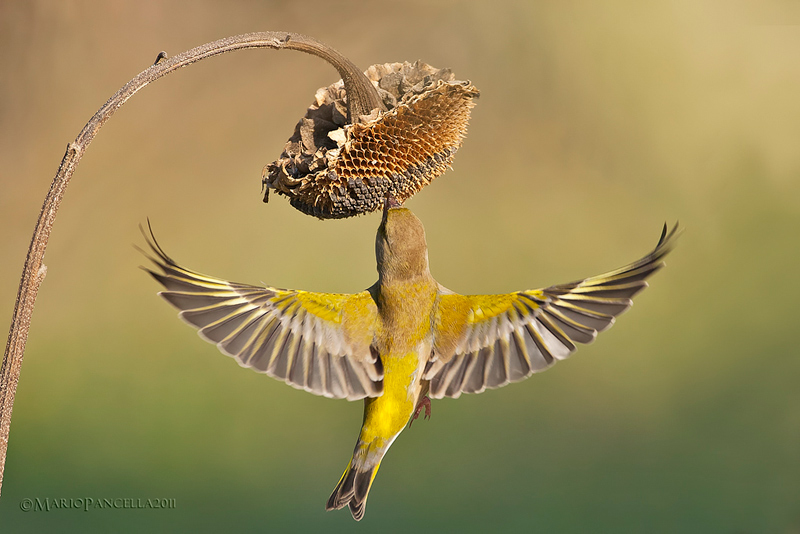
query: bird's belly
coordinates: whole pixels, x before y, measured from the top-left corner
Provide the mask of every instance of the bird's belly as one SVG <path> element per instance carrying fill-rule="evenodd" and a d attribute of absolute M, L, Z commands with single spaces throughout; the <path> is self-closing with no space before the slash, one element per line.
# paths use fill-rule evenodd
<path fill-rule="evenodd" d="M 366 399 L 364 421 L 361 437 L 362 441 L 369 441 L 384 440 L 386 445 L 403 429 L 414 411 L 420 388 L 421 362 L 417 352 L 412 352 L 400 357 L 382 356 L 384 371 L 384 392 L 380 397 Z"/>

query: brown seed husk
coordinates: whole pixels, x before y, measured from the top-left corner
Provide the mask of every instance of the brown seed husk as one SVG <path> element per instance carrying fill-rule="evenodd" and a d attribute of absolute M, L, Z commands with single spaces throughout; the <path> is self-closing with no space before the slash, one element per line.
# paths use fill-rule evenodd
<path fill-rule="evenodd" d="M 290 198 L 291 205 L 303 212 L 321 219 L 349 217 L 381 209 L 387 194 L 392 194 L 402 203 L 449 168 L 466 132 L 471 110 L 480 92 L 469 82 L 456 81 L 450 69 L 437 69 L 419 61 L 373 65 L 365 73 L 375 86 L 388 111 L 376 110 L 347 124 L 346 94 L 342 80 L 317 91 L 315 101 L 300 120 L 279 159 L 265 167 L 263 182 L 266 187 Z"/>

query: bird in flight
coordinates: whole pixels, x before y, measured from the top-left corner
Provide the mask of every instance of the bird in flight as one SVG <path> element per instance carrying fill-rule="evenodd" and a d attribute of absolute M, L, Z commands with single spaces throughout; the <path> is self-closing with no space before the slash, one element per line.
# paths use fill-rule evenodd
<path fill-rule="evenodd" d="M 197 329 L 200 336 L 241 365 L 283 381 L 292 386 L 327 398 L 364 399 L 364 417 L 353 455 L 327 503 L 326 510 L 349 508 L 354 520 L 363 518 L 367 497 L 383 457 L 399 434 L 424 410 L 430 416 L 430 399 L 457 398 L 463 393 L 478 393 L 517 381 L 544 370 L 576 351 L 576 343 L 590 343 L 632 304 L 631 298 L 647 286 L 646 279 L 664 265 L 662 259 L 674 246 L 678 225 L 668 232 L 666 224 L 655 249 L 641 259 L 609 273 L 541 289 L 494 295 L 459 295 L 440 285 L 430 274 L 424 227 L 418 217 L 391 197 L 386 202 L 376 240 L 378 282 L 357 294 L 334 294 L 249 285 L 203 275 L 181 267 L 162 250 L 151 231 L 146 236 L 157 270 L 146 269 L 165 289 L 158 294 L 179 310 L 179 317 Z"/>

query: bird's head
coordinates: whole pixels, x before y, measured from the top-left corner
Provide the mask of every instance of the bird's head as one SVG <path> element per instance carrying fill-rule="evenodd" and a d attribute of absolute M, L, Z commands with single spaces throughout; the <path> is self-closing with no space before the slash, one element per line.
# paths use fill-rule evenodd
<path fill-rule="evenodd" d="M 403 207 L 393 196 L 389 195 L 386 200 L 384 208 L 382 221 L 376 236 L 376 255 L 378 272 L 382 279 L 400 280 L 429 275 L 428 256 L 424 227 L 419 219 L 408 209 Z"/>

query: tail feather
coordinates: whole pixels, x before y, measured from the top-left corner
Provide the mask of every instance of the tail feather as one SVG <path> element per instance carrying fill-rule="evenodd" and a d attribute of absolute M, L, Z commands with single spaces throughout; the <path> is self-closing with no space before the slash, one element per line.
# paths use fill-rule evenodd
<path fill-rule="evenodd" d="M 393 416 L 399 401 L 393 398 L 386 400 L 387 396 L 384 391 L 384 395 L 376 399 L 366 399 L 364 421 L 361 431 L 355 445 L 352 457 L 326 504 L 326 510 L 337 510 L 348 506 L 353 518 L 358 522 L 363 518 L 368 495 L 383 458 L 390 447 L 405 426 L 411 413 L 399 417 Z M 400 399 L 405 400 L 407 393 L 404 389 L 400 394 Z M 411 412 L 414 404 L 408 402 Z M 392 415 L 388 416 L 383 412 L 388 410 Z M 390 434 L 393 425 L 395 432 Z M 387 433 L 387 420 L 389 428 Z"/>
<path fill-rule="evenodd" d="M 367 497 L 378 468 L 379 464 L 368 467 L 360 466 L 353 467 L 353 460 L 351 460 L 339 482 L 327 502 L 326 510 L 340 509 L 348 506 L 354 519 L 360 521 L 364 515 Z"/>

